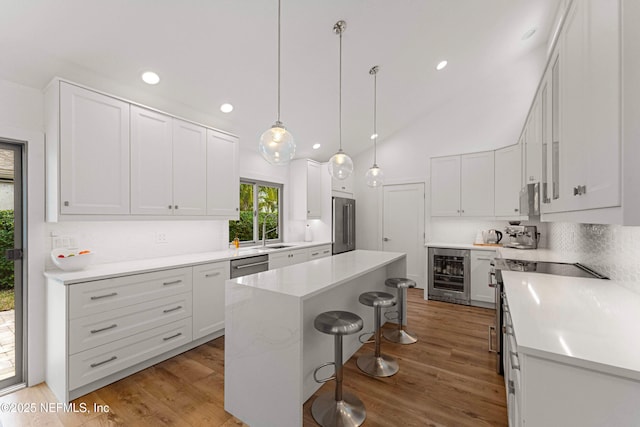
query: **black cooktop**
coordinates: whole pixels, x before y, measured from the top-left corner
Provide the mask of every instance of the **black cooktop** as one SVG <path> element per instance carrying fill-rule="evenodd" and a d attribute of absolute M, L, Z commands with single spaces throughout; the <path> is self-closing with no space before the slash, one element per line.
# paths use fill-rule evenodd
<path fill-rule="evenodd" d="M 534 261 L 507 259 L 496 259 L 496 269 L 502 269 L 514 271 L 520 271 L 576 277 L 595 278 L 606 279 L 606 277 L 601 275 L 594 271 L 578 263 L 565 263 Z"/>

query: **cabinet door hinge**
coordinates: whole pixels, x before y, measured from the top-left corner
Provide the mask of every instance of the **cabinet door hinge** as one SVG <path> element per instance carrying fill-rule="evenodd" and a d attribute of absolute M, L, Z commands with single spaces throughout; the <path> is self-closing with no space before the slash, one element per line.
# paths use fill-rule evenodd
<path fill-rule="evenodd" d="M 11 261 L 22 260 L 23 258 L 23 250 L 14 248 L 15 249 L 7 249 L 5 253 L 5 255 L 6 259 Z"/>

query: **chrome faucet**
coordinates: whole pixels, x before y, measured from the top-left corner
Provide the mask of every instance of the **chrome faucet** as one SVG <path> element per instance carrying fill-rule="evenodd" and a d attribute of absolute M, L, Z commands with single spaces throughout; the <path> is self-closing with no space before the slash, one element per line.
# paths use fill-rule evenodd
<path fill-rule="evenodd" d="M 263 220 L 262 229 L 262 247 L 266 247 L 266 237 L 267 233 L 277 230 L 278 230 L 278 226 L 274 227 L 273 229 L 267 230 L 266 231 L 266 227 L 267 219 L 272 215 L 277 215 L 277 212 L 276 212 L 265 215 Z"/>

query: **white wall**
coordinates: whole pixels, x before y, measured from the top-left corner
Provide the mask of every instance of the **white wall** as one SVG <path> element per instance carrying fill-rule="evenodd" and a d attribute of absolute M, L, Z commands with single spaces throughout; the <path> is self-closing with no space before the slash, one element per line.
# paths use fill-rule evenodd
<path fill-rule="evenodd" d="M 516 143 L 522 130 L 529 107 L 542 74 L 546 59 L 546 48 L 542 47 L 506 69 L 496 68 L 495 73 L 484 77 L 481 84 L 465 88 L 459 94 L 398 133 L 386 137 L 383 132 L 378 144 L 377 163 L 383 170 L 386 184 L 424 182 L 427 193 L 425 229 L 428 240 L 439 231 L 431 229 L 442 225 L 430 222 L 430 188 L 429 177 L 430 157 L 465 153 L 495 149 Z M 358 247 L 365 249 L 378 249 L 381 223 L 380 217 L 382 203 L 381 190 L 367 187 L 364 178 L 366 171 L 372 164 L 373 154 L 371 149 L 354 158 L 356 196 L 358 200 L 357 220 Z"/>

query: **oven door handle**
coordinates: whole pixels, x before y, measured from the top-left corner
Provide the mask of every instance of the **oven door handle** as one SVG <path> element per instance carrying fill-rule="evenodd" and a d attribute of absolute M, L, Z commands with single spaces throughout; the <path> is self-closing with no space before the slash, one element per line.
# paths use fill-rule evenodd
<path fill-rule="evenodd" d="M 488 335 L 489 345 L 489 352 L 492 353 L 497 353 L 497 352 L 493 347 L 493 340 L 492 331 L 495 331 L 495 326 L 491 325 L 489 325 Z"/>

